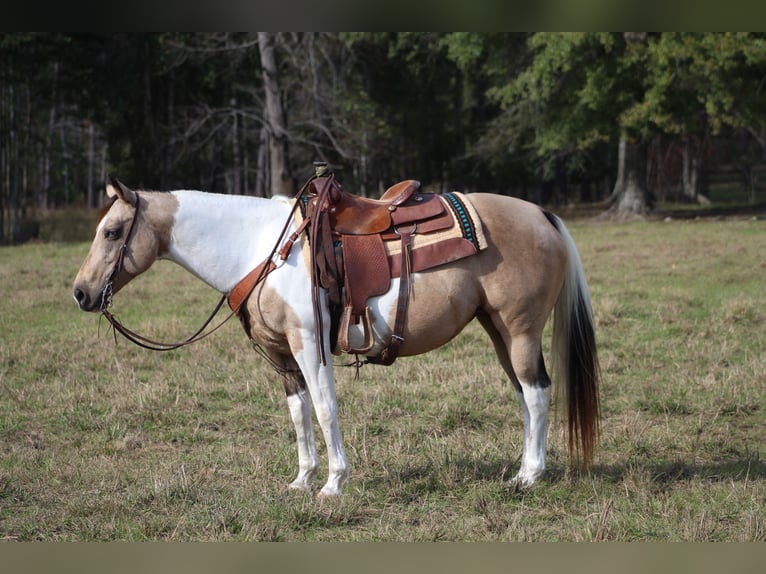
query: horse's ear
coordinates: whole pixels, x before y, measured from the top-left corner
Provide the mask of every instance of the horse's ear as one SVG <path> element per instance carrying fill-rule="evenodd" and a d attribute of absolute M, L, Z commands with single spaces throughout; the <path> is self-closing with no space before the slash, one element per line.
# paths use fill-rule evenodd
<path fill-rule="evenodd" d="M 136 192 L 132 190 L 123 184 L 116 178 L 110 175 L 106 184 L 106 189 L 107 195 L 111 198 L 115 196 L 135 207 L 137 199 Z"/>

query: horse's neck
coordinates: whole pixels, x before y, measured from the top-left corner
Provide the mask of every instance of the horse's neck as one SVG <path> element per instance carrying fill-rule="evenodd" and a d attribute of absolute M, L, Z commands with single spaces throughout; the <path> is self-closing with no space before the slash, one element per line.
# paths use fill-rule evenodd
<path fill-rule="evenodd" d="M 177 263 L 220 292 L 228 293 L 238 281 L 269 255 L 289 214 L 289 206 L 284 202 L 251 197 L 223 195 L 183 190 L 171 193 L 178 199 L 178 207 L 171 232 L 168 252 L 165 257 Z"/>

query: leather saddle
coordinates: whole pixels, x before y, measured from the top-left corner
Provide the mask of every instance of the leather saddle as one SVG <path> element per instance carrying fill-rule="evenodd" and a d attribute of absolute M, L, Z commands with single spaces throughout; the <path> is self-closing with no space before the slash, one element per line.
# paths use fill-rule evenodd
<path fill-rule="evenodd" d="M 394 226 L 409 223 L 437 215 L 444 211 L 442 206 L 431 201 L 436 197 L 432 194 L 416 193 L 420 186 L 420 182 L 413 180 L 407 180 L 390 187 L 378 200 L 365 198 L 341 191 L 339 186 L 331 186 L 329 211 L 331 226 L 336 233 L 350 235 L 367 235 L 385 232 Z"/>
<path fill-rule="evenodd" d="M 318 286 L 327 289 L 331 320 L 330 332 L 331 348 L 338 352 L 366 355 L 375 344 L 368 299 L 384 294 L 389 290 L 392 276 L 392 265 L 385 246 L 386 241 L 398 240 L 401 244 L 401 251 L 396 265 L 400 283 L 396 317 L 392 336 L 377 357 L 368 357 L 368 362 L 389 365 L 395 361 L 402 341 L 410 288 L 412 235 L 452 226 L 452 217 L 436 194 L 418 192 L 421 184 L 415 180 L 406 180 L 392 186 L 377 200 L 361 197 L 344 191 L 332 175 L 315 178 L 309 185 L 305 203 L 305 215 L 311 220 L 309 238 L 311 249 L 312 284 L 317 332 L 322 333 Z M 351 342 L 351 333 L 355 325 L 361 326 L 362 342 Z M 319 355 L 325 363 L 322 345 Z"/>

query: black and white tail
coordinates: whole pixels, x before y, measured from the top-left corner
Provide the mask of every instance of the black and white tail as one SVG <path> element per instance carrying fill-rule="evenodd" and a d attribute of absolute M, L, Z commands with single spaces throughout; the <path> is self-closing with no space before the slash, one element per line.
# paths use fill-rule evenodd
<path fill-rule="evenodd" d="M 592 462 L 599 433 L 599 385 L 600 373 L 590 295 L 581 259 L 573 239 L 560 217 L 552 216 L 551 221 L 565 241 L 568 254 L 568 265 L 563 287 L 555 306 L 553 322 L 552 342 L 554 379 L 557 383 L 559 406 L 564 407 L 567 414 L 569 455 L 574 461 L 579 453 L 583 467 L 588 468 Z"/>

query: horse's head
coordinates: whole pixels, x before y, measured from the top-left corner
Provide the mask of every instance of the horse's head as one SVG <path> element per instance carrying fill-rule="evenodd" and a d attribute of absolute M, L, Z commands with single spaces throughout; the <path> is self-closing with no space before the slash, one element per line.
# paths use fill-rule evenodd
<path fill-rule="evenodd" d="M 160 241 L 151 225 L 147 225 L 146 201 L 140 198 L 137 192 L 128 188 L 115 179 L 111 179 L 106 188 L 109 201 L 97 227 L 96 234 L 88 254 L 75 279 L 73 287 L 73 295 L 80 308 L 85 311 L 100 311 L 108 306 L 112 295 L 118 291 L 133 278 L 148 269 L 158 256 Z"/>

